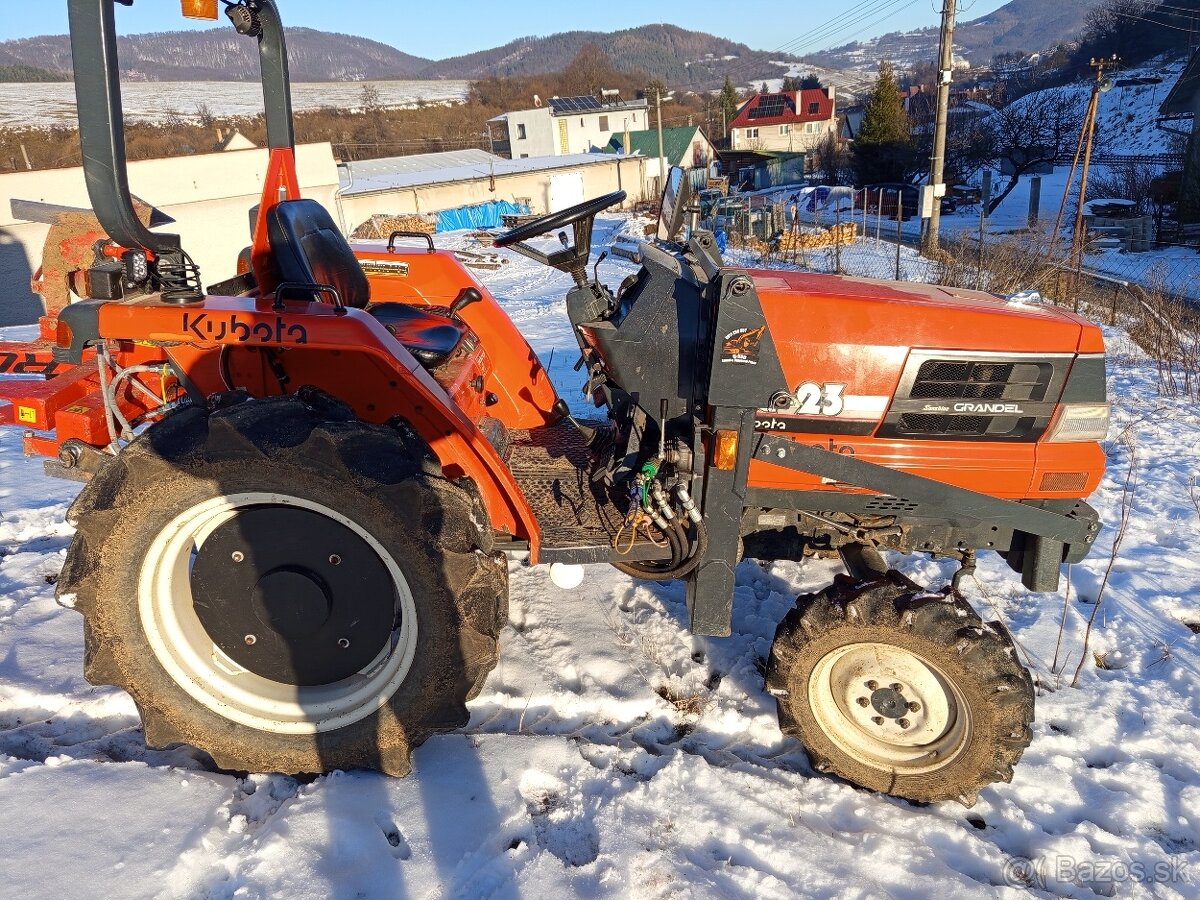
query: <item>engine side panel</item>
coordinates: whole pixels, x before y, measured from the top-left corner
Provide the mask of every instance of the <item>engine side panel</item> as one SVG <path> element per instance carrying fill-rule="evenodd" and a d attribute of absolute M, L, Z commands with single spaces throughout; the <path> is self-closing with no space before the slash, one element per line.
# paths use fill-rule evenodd
<path fill-rule="evenodd" d="M 756 271 L 753 277 L 786 379 L 776 390 L 759 383 L 757 432 L 786 433 L 803 442 L 995 496 L 1017 499 L 1081 497 L 1095 489 L 1103 474 L 1104 456 L 1097 443 L 1047 443 L 1040 440 L 1051 424 L 1079 352 L 1094 352 L 1099 329 L 1057 309 L 1013 305 L 991 295 L 924 285 L 899 285 L 804 273 Z M 755 459 L 749 474 L 751 488 L 815 490 L 856 490 Z"/>

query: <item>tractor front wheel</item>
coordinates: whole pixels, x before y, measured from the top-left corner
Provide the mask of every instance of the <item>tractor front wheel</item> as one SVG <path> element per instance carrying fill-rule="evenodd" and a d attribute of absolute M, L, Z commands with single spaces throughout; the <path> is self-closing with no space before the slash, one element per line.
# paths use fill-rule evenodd
<path fill-rule="evenodd" d="M 86 674 L 91 683 L 120 686 L 134 698 L 142 717 L 148 745 L 187 743 L 206 751 L 225 769 L 297 773 L 361 767 L 407 775 L 411 751 L 430 735 L 460 727 L 468 720 L 465 702 L 477 693 L 498 658 L 498 632 L 506 617 L 507 567 L 493 552 L 486 514 L 470 486 L 448 482 L 416 436 L 356 420 L 348 407 L 312 390 L 300 397 L 247 401 L 216 412 L 188 408 L 148 430 L 113 459 L 87 486 L 70 511 L 78 529 L 59 583 L 59 594 L 85 616 Z"/>
<path fill-rule="evenodd" d="M 955 595 L 931 595 L 898 573 L 863 584 L 843 575 L 825 592 L 803 596 L 777 630 L 768 670 L 767 686 L 776 697 L 782 731 L 802 740 L 816 769 L 834 773 L 860 786 L 920 802 L 954 800 L 971 807 L 980 788 L 997 781 L 1010 781 L 1017 761 L 1031 740 L 1034 703 L 1032 681 L 1003 626 L 983 623 L 967 603 Z"/>

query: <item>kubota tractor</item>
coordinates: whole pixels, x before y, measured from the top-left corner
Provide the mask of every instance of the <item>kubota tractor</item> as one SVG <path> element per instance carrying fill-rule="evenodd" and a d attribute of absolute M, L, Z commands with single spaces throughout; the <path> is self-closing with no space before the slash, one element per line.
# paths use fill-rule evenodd
<path fill-rule="evenodd" d="M 690 207 L 686 182 L 675 175 L 665 195 L 660 239 L 643 245 L 641 269 L 613 291 L 588 270 L 593 218 L 624 195 L 603 196 L 506 232 L 495 241 L 573 276 L 564 307 L 578 339 L 582 376 L 603 417 L 572 418 L 535 354 L 496 301 L 451 254 L 429 246 L 349 246 L 321 205 L 298 196 L 283 27 L 274 0 L 225 0 L 229 19 L 260 48 L 271 162 L 248 251 L 236 276 L 208 288 L 177 237 L 149 229 L 149 211 L 130 199 L 125 166 L 114 20 L 115 0 L 69 0 L 80 131 L 94 219 L 65 217 L 51 233 L 40 340 L 0 346 L 0 359 L 39 377 L 0 381 L 0 420 L 26 429 L 26 452 L 47 455 L 50 472 L 87 481 L 68 515 L 77 530 L 57 586 L 60 601 L 84 615 L 88 680 L 123 687 L 138 703 L 148 744 L 191 743 L 231 770 L 302 772 L 365 766 L 405 775 L 413 748 L 431 734 L 459 727 L 494 664 L 506 611 L 507 554 L 526 553 L 531 564 L 611 564 L 640 579 L 685 581 L 693 631 L 728 635 L 736 567 L 742 558 L 788 559 L 839 554 L 849 572 L 824 591 L 801 597 L 778 629 L 766 676 L 784 732 L 800 737 L 817 768 L 904 798 L 972 802 L 980 787 L 1008 778 L 1031 737 L 1033 685 L 1002 625 L 983 622 L 952 584 L 934 592 L 887 568 L 883 553 L 922 553 L 958 560 L 968 574 L 980 549 L 999 553 L 1032 591 L 1056 591 L 1062 565 L 1086 556 L 1099 525 L 1085 499 L 1102 478 L 1107 411 L 1102 335 L 1068 312 L 965 290 L 725 266 L 709 233 L 680 231 Z M 215 19 L 215 0 L 183 3 Z"/>

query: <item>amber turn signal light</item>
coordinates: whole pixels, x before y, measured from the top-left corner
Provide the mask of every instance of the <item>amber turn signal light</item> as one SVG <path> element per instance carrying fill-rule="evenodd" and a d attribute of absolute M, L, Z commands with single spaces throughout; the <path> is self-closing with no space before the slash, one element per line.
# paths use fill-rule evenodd
<path fill-rule="evenodd" d="M 184 17 L 197 19 L 218 20 L 218 0 L 181 0 L 181 10 Z"/>
<path fill-rule="evenodd" d="M 716 431 L 713 458 L 714 467 L 721 470 L 733 470 L 736 464 L 739 440 L 738 431 Z"/>

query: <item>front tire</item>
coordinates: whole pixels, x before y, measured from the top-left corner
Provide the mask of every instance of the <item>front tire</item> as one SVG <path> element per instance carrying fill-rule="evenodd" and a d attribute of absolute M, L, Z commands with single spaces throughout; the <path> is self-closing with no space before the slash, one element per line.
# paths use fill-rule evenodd
<path fill-rule="evenodd" d="M 409 773 L 411 751 L 431 735 L 463 726 L 469 718 L 464 703 L 477 694 L 498 658 L 498 633 L 506 619 L 507 567 L 494 555 L 486 514 L 470 486 L 448 482 L 415 435 L 357 421 L 347 407 L 311 390 L 298 397 L 247 401 L 213 413 L 188 408 L 146 431 L 97 474 L 77 499 L 69 516 L 77 528 L 57 591 L 85 616 L 85 672 L 90 682 L 126 689 L 138 705 L 149 746 L 188 743 L 209 753 L 221 768 L 240 771 L 321 772 L 368 767 L 396 775 Z"/>
<path fill-rule="evenodd" d="M 929 594 L 897 572 L 863 584 L 843 575 L 823 593 L 802 596 L 777 630 L 766 681 L 777 700 L 781 730 L 800 738 L 817 770 L 835 773 L 859 786 L 920 802 L 953 800 L 972 806 L 980 789 L 997 781 L 1011 781 L 1013 768 L 1030 742 L 1034 708 L 1033 685 L 1028 672 L 1017 660 L 1013 644 L 1001 625 L 984 624 L 965 601 L 955 596 Z"/>

